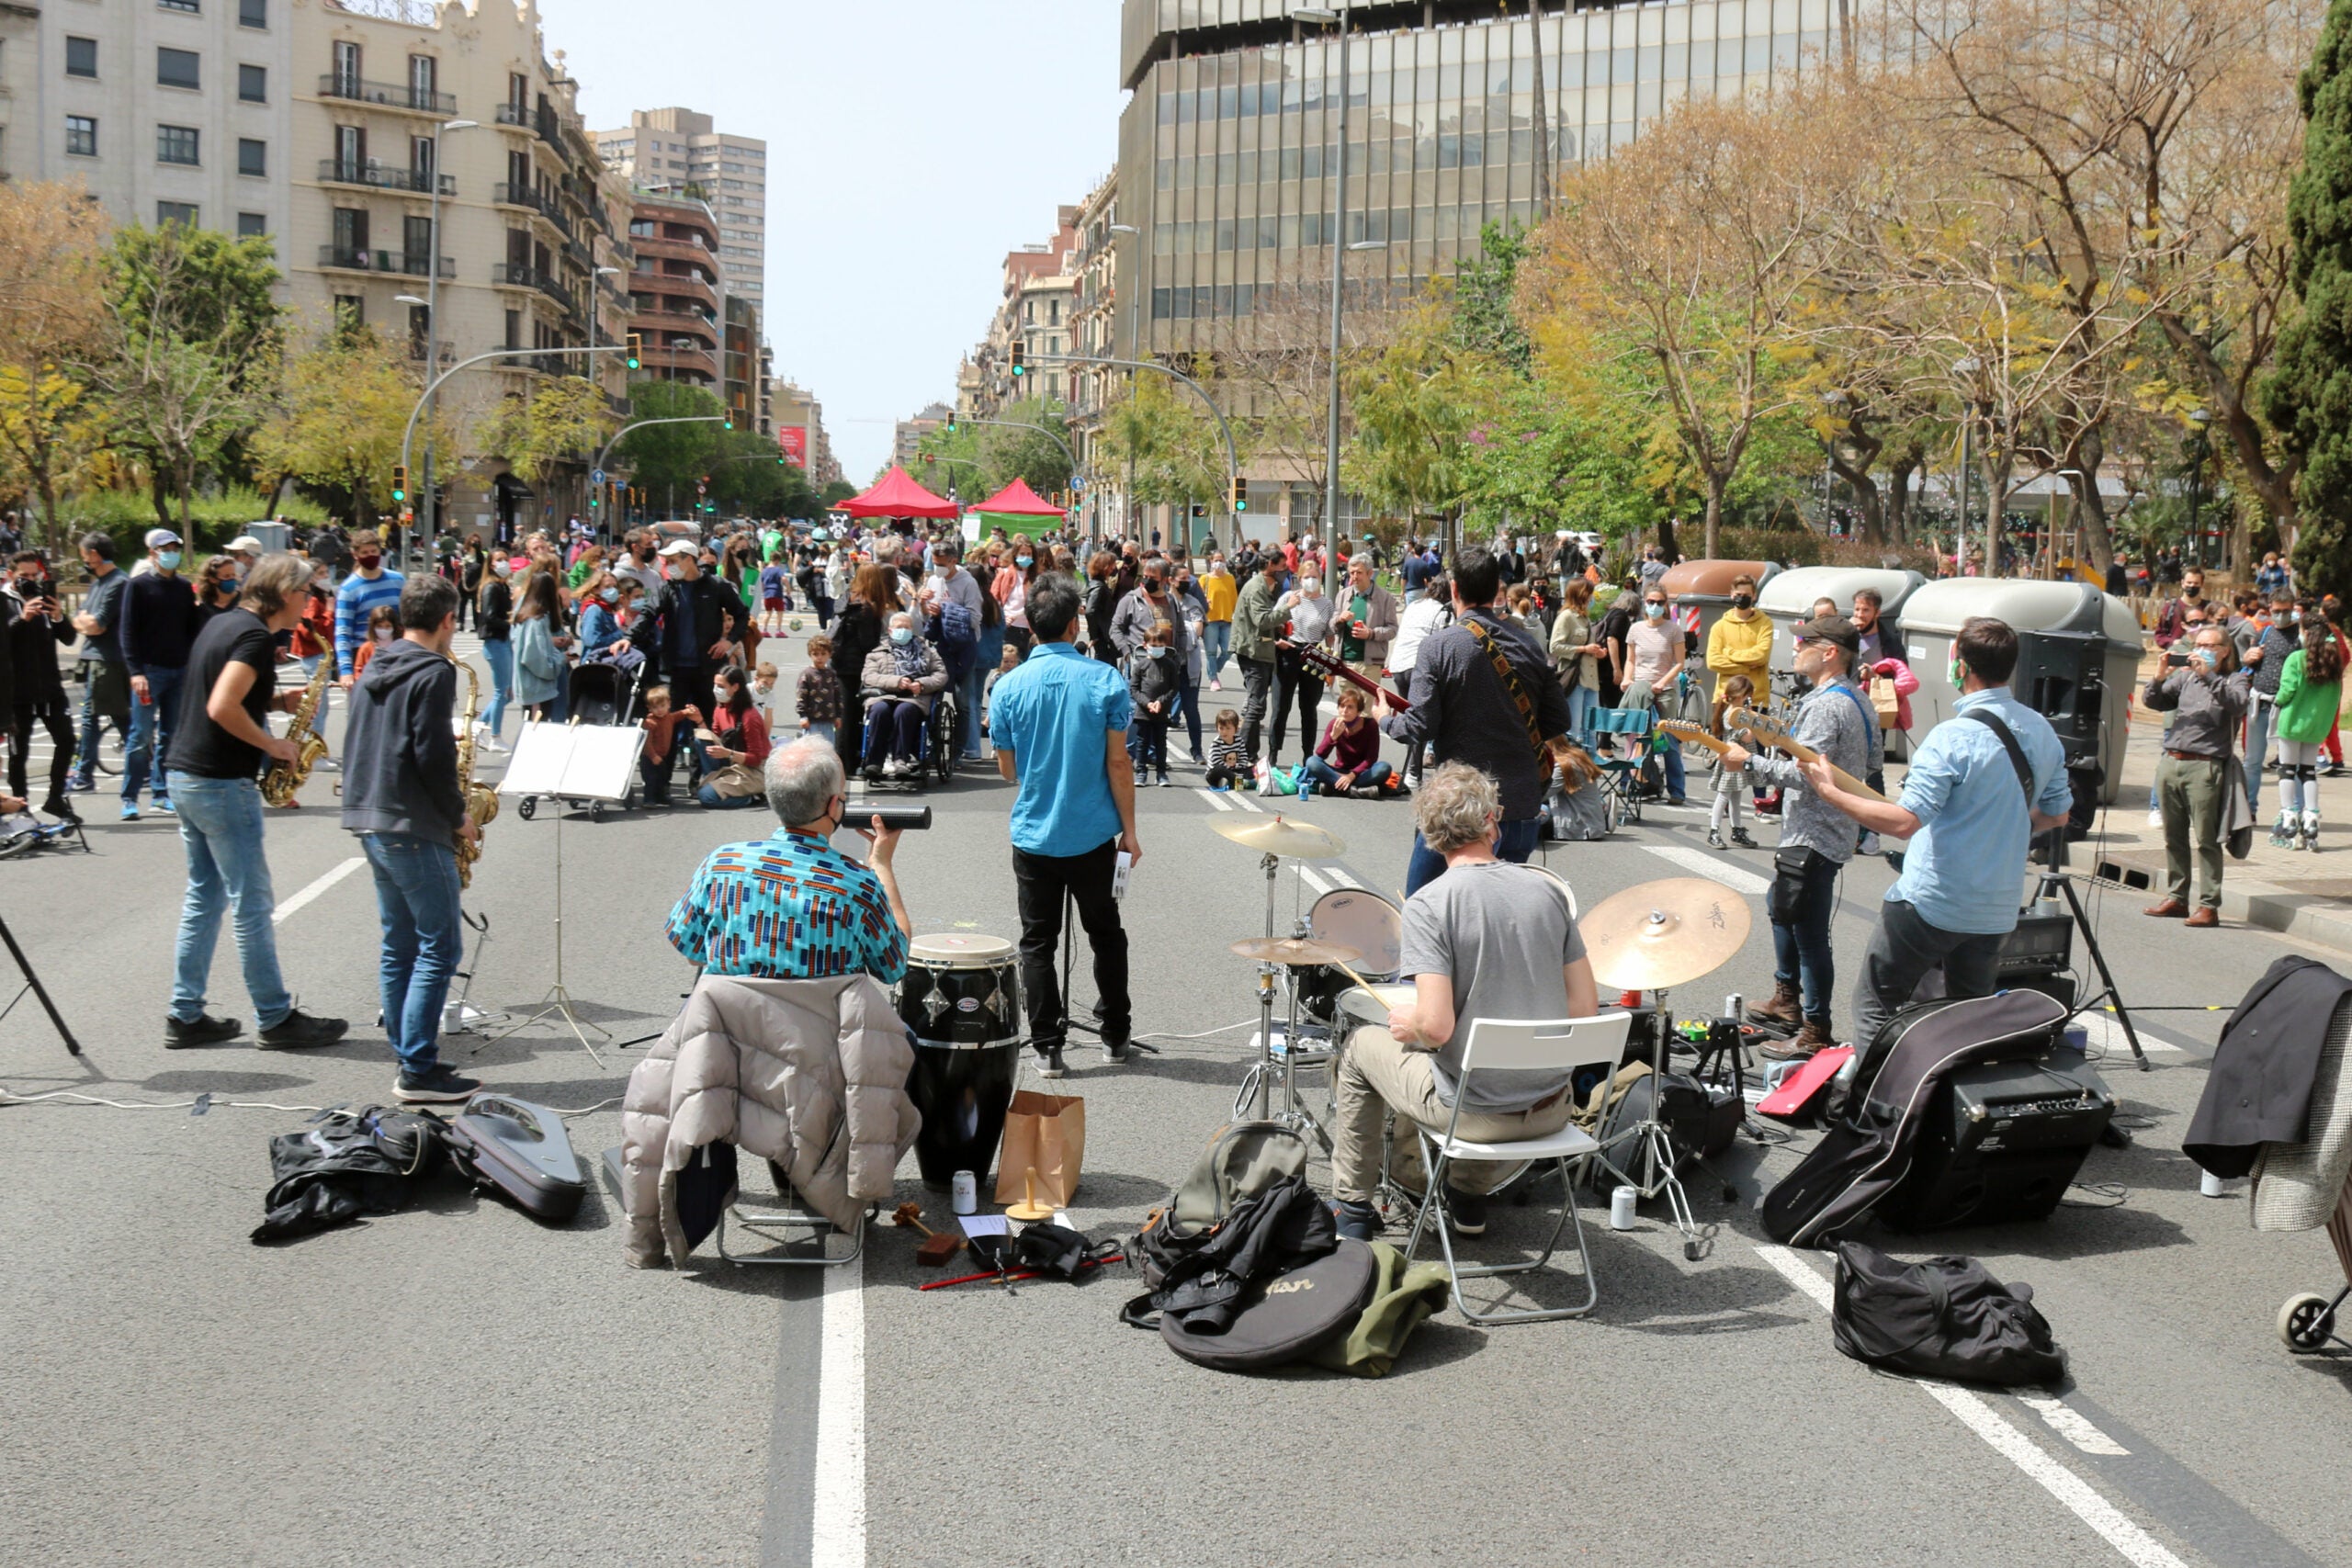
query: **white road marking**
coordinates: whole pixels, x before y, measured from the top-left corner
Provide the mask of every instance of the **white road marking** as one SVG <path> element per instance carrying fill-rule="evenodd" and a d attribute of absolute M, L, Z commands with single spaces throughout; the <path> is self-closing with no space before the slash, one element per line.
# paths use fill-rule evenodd
<path fill-rule="evenodd" d="M 1325 876 L 1313 869 L 1303 864 L 1297 867 L 1297 873 L 1302 882 L 1319 896 L 1334 891 L 1332 884 L 1326 880 Z"/>
<path fill-rule="evenodd" d="M 2019 1402 L 2037 1412 L 2046 1425 L 2081 1451 L 2094 1455 L 2129 1457 L 2129 1451 L 2062 1400 L 2054 1397 L 2019 1395 Z"/>
<path fill-rule="evenodd" d="M 2180 1559 L 2121 1513 L 2071 1470 L 2052 1459 L 1973 1393 L 1934 1380 L 1916 1380 L 1919 1387 L 2095 1530 L 2136 1568 L 2187 1568 Z M 1766 1245 L 1755 1248 L 1764 1261 L 1827 1312 L 1835 1297 L 1830 1281 L 1787 1248 Z"/>
<path fill-rule="evenodd" d="M 2103 1048 L 2109 1061 L 2128 1062 L 2131 1055 L 2130 1044 L 2119 1021 L 2109 1015 L 2087 1011 L 2075 1015 L 2069 1022 L 2086 1029 L 2088 1044 L 2095 1052 Z M 2143 1029 L 2138 1031 L 2141 1047 L 2149 1054 L 2185 1054 L 2180 1046 L 2158 1040 Z"/>
<path fill-rule="evenodd" d="M 279 904 L 272 917 L 274 923 L 281 923 L 292 915 L 298 912 L 365 863 L 365 857 L 353 857 L 343 862 Z"/>
<path fill-rule="evenodd" d="M 1745 895 L 1760 896 L 1768 893 L 1770 884 L 1769 879 L 1728 863 L 1703 850 L 1679 845 L 1644 844 L 1647 852 L 1704 877 L 1713 880 Z"/>
<path fill-rule="evenodd" d="M 1257 804 L 1255 800 L 1249 795 L 1237 793 L 1228 798 L 1243 810 L 1259 814 L 1266 814 L 1265 809 Z"/>
<path fill-rule="evenodd" d="M 1193 793 L 1201 796 L 1215 809 L 1221 812 L 1231 812 L 1237 808 L 1225 795 L 1215 790 L 1202 787 L 1194 789 Z"/>
<path fill-rule="evenodd" d="M 811 1562 L 815 1568 L 863 1568 L 866 1557 L 865 1435 L 864 1424 L 865 1336 L 861 1261 L 854 1261 L 827 1269 L 821 1312 L 820 1382 L 811 1514 Z"/>

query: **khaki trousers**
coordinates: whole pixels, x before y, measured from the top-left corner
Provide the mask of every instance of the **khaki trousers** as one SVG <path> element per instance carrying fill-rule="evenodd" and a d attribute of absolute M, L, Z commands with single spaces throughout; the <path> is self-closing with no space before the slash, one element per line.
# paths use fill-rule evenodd
<path fill-rule="evenodd" d="M 1343 1201 L 1371 1202 L 1379 1176 L 1382 1123 L 1391 1108 L 1435 1133 L 1443 1134 L 1453 1117 L 1452 1108 L 1438 1098 L 1432 1054 L 1407 1048 L 1383 1026 L 1367 1025 L 1355 1030 L 1336 1069 L 1333 1165 L 1333 1196 Z M 1454 1132 L 1463 1139 L 1477 1142 L 1509 1142 L 1553 1133 L 1566 1125 L 1572 1111 L 1571 1097 L 1563 1091 L 1553 1102 L 1526 1111 L 1502 1114 L 1464 1113 Z M 1482 1194 L 1496 1184 L 1507 1168 L 1498 1163 L 1462 1161 L 1448 1166 L 1448 1185 L 1460 1190 Z"/>
<path fill-rule="evenodd" d="M 2190 859 L 2193 849 L 2196 862 L 2198 904 L 2219 908 L 2223 874 L 2222 823 L 2229 797 L 2223 771 L 2230 765 L 2222 761 L 2185 761 L 2167 755 L 2161 760 L 2156 779 L 2165 847 L 2168 897 L 2188 901 L 2190 889 Z"/>

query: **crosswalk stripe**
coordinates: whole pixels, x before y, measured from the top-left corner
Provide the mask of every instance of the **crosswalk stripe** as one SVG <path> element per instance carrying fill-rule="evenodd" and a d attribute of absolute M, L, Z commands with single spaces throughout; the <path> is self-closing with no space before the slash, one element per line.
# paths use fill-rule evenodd
<path fill-rule="evenodd" d="M 344 861 L 278 905 L 272 917 L 274 923 L 281 923 L 317 898 L 365 863 L 364 857 L 356 856 Z"/>
<path fill-rule="evenodd" d="M 1645 844 L 1646 851 L 1683 868 L 1744 894 L 1759 897 L 1769 891 L 1770 884 L 1768 878 L 1729 864 L 1702 850 L 1685 846 Z"/>
<path fill-rule="evenodd" d="M 1237 808 L 1228 799 L 1216 791 L 1204 787 L 1194 789 L 1193 793 L 1201 796 L 1215 809 L 1221 812 L 1232 812 Z"/>

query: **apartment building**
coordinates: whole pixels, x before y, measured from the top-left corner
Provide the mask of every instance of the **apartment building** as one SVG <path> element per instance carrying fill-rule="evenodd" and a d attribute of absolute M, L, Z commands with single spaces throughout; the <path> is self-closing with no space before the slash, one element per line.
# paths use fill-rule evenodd
<path fill-rule="evenodd" d="M 823 423 L 822 404 L 814 394 L 787 378 L 776 378 L 772 383 L 771 400 L 774 433 L 784 457 L 803 469 L 812 488 L 820 489 L 842 479 L 842 474 Z"/>
<path fill-rule="evenodd" d="M 720 359 L 723 323 L 724 274 L 717 254 L 718 222 L 708 206 L 697 198 L 639 192 L 633 196 L 628 232 L 635 263 L 626 280 L 644 352 L 639 374 L 646 378 L 690 382 L 723 395 Z"/>
<path fill-rule="evenodd" d="M 956 411 L 943 402 L 933 401 L 910 419 L 898 421 L 895 429 L 893 461 L 899 467 L 913 471 L 920 464 L 920 443 L 924 436 L 938 429 L 956 415 Z"/>
<path fill-rule="evenodd" d="M 1079 206 L 1059 207 L 1054 239 L 1008 254 L 1003 264 L 1001 302 L 982 342 L 959 374 L 959 411 L 974 418 L 994 418 L 1001 409 L 1025 399 L 1065 400 L 1072 373 L 1060 360 L 1069 356 L 1075 335 L 1078 281 L 1073 269 Z M 1012 376 L 1011 347 L 1016 340 L 1023 344 L 1026 365 L 1022 378 Z"/>
<path fill-rule="evenodd" d="M 81 184 L 119 224 L 175 221 L 252 236 L 279 233 L 288 214 L 294 74 L 292 0 L 43 0 L 0 6 L 0 111 L 9 121 L 0 139 L 0 166 L 16 176 Z"/>
<path fill-rule="evenodd" d="M 607 163 L 638 188 L 663 194 L 695 196 L 707 202 L 718 222 L 718 254 L 725 264 L 729 293 L 763 305 L 767 146 L 763 140 L 717 131 L 711 117 L 681 107 L 633 111 L 628 129 L 594 132 L 594 138 Z"/>
<path fill-rule="evenodd" d="M 1077 238 L 1069 268 L 1077 281 L 1072 309 L 1071 352 L 1076 356 L 1114 357 L 1118 314 L 1130 308 L 1117 285 L 1122 251 L 1136 236 L 1119 219 L 1116 173 L 1106 175 L 1078 206 Z M 1101 434 L 1109 402 L 1125 387 L 1129 372 L 1110 367 L 1072 366 L 1067 371 L 1069 434 L 1086 485 L 1087 515 L 1097 532 L 1112 531 L 1125 513 L 1124 476 L 1101 458 Z"/>

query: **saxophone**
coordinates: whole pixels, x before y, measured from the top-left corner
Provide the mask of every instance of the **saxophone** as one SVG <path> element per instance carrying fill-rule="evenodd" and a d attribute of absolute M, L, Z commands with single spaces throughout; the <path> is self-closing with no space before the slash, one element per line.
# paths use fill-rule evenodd
<path fill-rule="evenodd" d="M 457 772 L 468 819 L 480 830 L 497 817 L 500 807 L 496 793 L 488 786 L 475 783 L 472 776 L 475 750 L 475 722 L 481 705 L 479 678 L 469 664 L 455 660 L 451 660 L 465 676 L 469 685 L 469 696 L 463 712 L 458 748 Z M 461 889 L 469 886 L 473 865 L 482 852 L 480 840 L 468 840 L 460 836 L 455 846 Z"/>
<path fill-rule="evenodd" d="M 327 754 L 327 745 L 315 729 L 316 721 L 329 682 L 334 677 L 334 660 L 322 657 L 296 709 L 288 734 L 299 749 L 293 761 L 274 761 L 264 776 L 260 788 L 265 802 L 273 808 L 291 805 L 317 762 Z"/>

